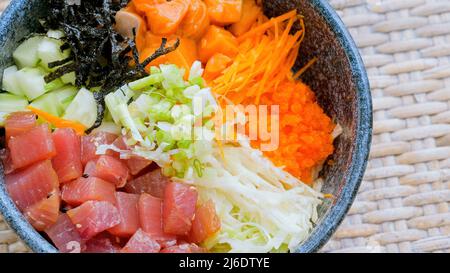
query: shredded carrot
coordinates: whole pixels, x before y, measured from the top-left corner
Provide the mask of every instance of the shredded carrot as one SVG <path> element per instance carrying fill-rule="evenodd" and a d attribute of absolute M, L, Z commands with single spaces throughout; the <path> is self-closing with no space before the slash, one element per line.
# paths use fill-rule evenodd
<path fill-rule="evenodd" d="M 317 58 L 315 57 L 313 58 L 303 67 L 297 72 L 294 74 L 293 78 L 296 79 L 297 79 L 309 68 L 317 61 Z"/>
<path fill-rule="evenodd" d="M 57 128 L 70 128 L 74 129 L 76 133 L 80 135 L 84 135 L 86 128 L 84 125 L 78 122 L 63 119 L 41 110 L 31 106 L 28 106 L 27 109 L 28 109 L 43 119 Z"/>
<path fill-rule="evenodd" d="M 261 14 L 250 30 L 238 37 L 239 53 L 228 67 L 216 78 L 208 82 L 214 93 L 220 97 L 223 104 L 251 104 L 272 106 L 277 104 L 280 108 L 279 131 L 279 148 L 275 151 L 263 153 L 276 165 L 281 167 L 304 182 L 310 184 L 314 181 L 313 173 L 317 166 L 323 162 L 334 151 L 332 133 L 335 125 L 318 104 L 314 94 L 310 88 L 301 82 L 297 78 L 316 62 L 317 58 L 311 60 L 294 75 L 292 69 L 297 59 L 300 46 L 305 36 L 305 26 L 303 18 L 294 10 L 275 18 L 269 19 Z M 256 148 L 260 148 L 261 140 L 254 140 L 251 145 Z M 302 29 L 295 32 L 291 31 L 298 21 Z"/>

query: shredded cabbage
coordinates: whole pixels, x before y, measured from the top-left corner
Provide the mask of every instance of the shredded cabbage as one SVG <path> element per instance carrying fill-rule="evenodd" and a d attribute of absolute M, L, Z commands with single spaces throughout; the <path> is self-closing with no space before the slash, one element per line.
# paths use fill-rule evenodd
<path fill-rule="evenodd" d="M 203 171 L 203 177 L 192 177 L 193 183 L 197 188 L 202 199 L 209 199 L 214 200 L 217 212 L 221 220 L 221 229 L 218 234 L 205 242 L 205 247 L 213 251 L 246 252 L 264 252 L 294 250 L 309 234 L 313 226 L 313 222 L 317 220 L 317 207 L 321 202 L 322 194 L 306 185 L 288 173 L 276 167 L 257 150 L 250 147 L 246 141 L 241 141 L 241 146 L 227 145 L 223 146 L 223 158 L 218 147 L 214 146 L 213 153 L 204 156 L 200 159 L 206 166 Z"/>
<path fill-rule="evenodd" d="M 195 185 L 202 200 L 213 199 L 221 224 L 221 230 L 202 244 L 210 250 L 220 252 L 285 252 L 293 249 L 306 239 L 317 218 L 317 207 L 321 202 L 322 194 L 306 185 L 282 169 L 277 167 L 258 150 L 252 148 L 246 136 L 238 136 L 238 142 L 218 145 L 213 128 L 212 117 L 219 107 L 210 89 L 203 85 L 201 64 L 195 62 L 191 69 L 188 83 L 183 80 L 184 71 L 173 65 L 162 65 L 158 68 L 152 67 L 150 76 L 131 83 L 106 97 L 106 104 L 114 121 L 122 126 L 127 139 L 127 143 L 132 145 L 132 151 L 123 151 L 112 145 L 102 145 L 97 149 L 97 153 L 104 153 L 108 150 L 118 151 L 123 159 L 135 155 L 154 161 L 162 168 L 163 174 L 172 178 L 172 180 Z M 199 120 L 207 121 L 203 126 L 193 126 Z"/>

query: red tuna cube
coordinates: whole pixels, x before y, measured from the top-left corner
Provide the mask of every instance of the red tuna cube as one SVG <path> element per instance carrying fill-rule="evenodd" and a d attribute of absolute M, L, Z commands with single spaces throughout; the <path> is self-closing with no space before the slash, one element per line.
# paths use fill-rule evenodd
<path fill-rule="evenodd" d="M 116 206 L 119 212 L 121 220 L 120 224 L 108 230 L 112 234 L 121 237 L 129 237 L 133 235 L 139 228 L 139 218 L 138 207 L 139 195 L 126 193 L 122 192 L 116 192 Z"/>
<path fill-rule="evenodd" d="M 105 155 L 101 155 L 95 162 L 91 161 L 86 165 L 84 174 L 91 176 L 94 176 L 115 184 L 117 188 L 121 188 L 126 184 L 129 177 L 129 171 L 126 165 L 120 160 L 111 156 Z"/>
<path fill-rule="evenodd" d="M 193 243 L 200 243 L 220 230 L 221 225 L 220 218 L 216 215 L 215 204 L 210 200 L 197 207 L 189 236 L 189 241 Z"/>
<path fill-rule="evenodd" d="M 81 157 L 80 138 L 73 129 L 57 129 L 52 135 L 56 150 L 56 156 L 52 159 L 52 163 L 55 170 L 58 176 L 60 183 L 64 183 L 78 178 L 82 176 L 83 172 L 83 167 L 81 161 Z"/>
<path fill-rule="evenodd" d="M 62 199 L 70 205 L 74 206 L 78 206 L 87 201 L 107 201 L 113 204 L 117 203 L 116 202 L 115 195 L 115 186 L 112 184 L 99 178 L 94 177 L 90 177 L 86 178 L 81 177 L 74 181 L 64 184 L 62 188 Z"/>
<path fill-rule="evenodd" d="M 98 146 L 105 144 L 112 144 L 117 137 L 116 135 L 110 133 L 104 132 L 99 132 L 94 134 L 89 135 L 81 137 L 81 160 L 83 165 L 86 165 L 90 160 L 95 160 L 99 157 L 96 153 Z"/>
<path fill-rule="evenodd" d="M 69 210 L 67 213 L 71 220 L 74 224 L 83 240 L 88 240 L 101 232 L 113 227 L 120 223 L 120 216 L 118 211 L 111 202 L 101 201 L 87 201 L 82 205 L 74 209 Z"/>
<path fill-rule="evenodd" d="M 140 224 L 143 231 L 151 235 L 156 241 L 163 246 L 167 246 L 176 244 L 176 236 L 174 235 L 167 234 L 163 231 L 162 212 L 162 200 L 145 193 L 140 196 L 138 208 L 139 208 L 139 214 Z"/>
<path fill-rule="evenodd" d="M 157 169 L 136 178 L 130 181 L 126 184 L 125 189 L 128 192 L 138 194 L 147 193 L 159 198 L 164 198 L 164 192 L 166 185 L 170 182 L 169 178 L 162 175 L 161 169 Z"/>
<path fill-rule="evenodd" d="M 103 234 L 99 234 L 86 242 L 86 246 L 83 252 L 86 253 L 116 253 L 120 252 L 120 247 L 114 244 L 111 238 Z"/>
<path fill-rule="evenodd" d="M 58 177 L 52 166 L 50 160 L 39 162 L 15 173 L 6 175 L 5 180 L 7 189 L 12 199 L 18 207 L 22 211 L 28 207 L 46 198 L 52 192 L 59 187 Z"/>
<path fill-rule="evenodd" d="M 191 186 L 179 183 L 172 183 L 174 182 L 168 184 L 165 190 L 163 209 L 163 228 L 165 233 L 177 235 L 187 235 L 190 231 L 195 212 L 198 194 L 195 188 Z"/>
<path fill-rule="evenodd" d="M 24 211 L 24 215 L 26 218 L 35 229 L 39 231 L 43 231 L 48 228 L 55 224 L 59 216 L 60 200 L 61 202 L 59 192 L 55 192 L 49 197 L 29 207 Z"/>
<path fill-rule="evenodd" d="M 159 252 L 161 247 L 160 246 L 157 241 L 152 238 L 152 236 L 139 229 L 130 239 L 122 250 L 121 252 L 124 253 L 157 253 Z"/>
<path fill-rule="evenodd" d="M 8 143 L 9 148 L 11 153 L 11 157 L 13 164 L 15 168 L 21 168 L 43 160 L 49 159 L 53 158 L 56 154 L 56 150 L 51 134 L 50 130 L 47 124 L 43 124 L 21 134 L 11 138 Z"/>
<path fill-rule="evenodd" d="M 75 226 L 67 215 L 68 214 L 60 214 L 58 218 L 56 223 L 45 231 L 46 233 L 54 244 L 59 250 L 60 252 L 67 253 L 69 252 L 74 253 L 80 253 L 84 247 L 84 243 L 81 238 Z"/>
<path fill-rule="evenodd" d="M 16 112 L 9 114 L 5 121 L 5 129 L 6 139 L 9 141 L 10 137 L 14 137 L 19 135 L 32 129 L 37 125 L 36 115 L 31 112 Z"/>

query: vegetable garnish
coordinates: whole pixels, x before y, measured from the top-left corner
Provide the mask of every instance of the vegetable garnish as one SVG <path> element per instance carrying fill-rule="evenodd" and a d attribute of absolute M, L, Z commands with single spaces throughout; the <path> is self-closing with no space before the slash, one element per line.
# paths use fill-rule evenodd
<path fill-rule="evenodd" d="M 209 83 L 213 87 L 213 91 L 217 94 L 226 96 L 236 104 L 247 103 L 251 102 L 258 104 L 261 95 L 269 90 L 277 88 L 281 82 L 285 80 L 295 62 L 297 55 L 303 30 L 297 31 L 294 35 L 289 35 L 294 24 L 298 19 L 296 11 L 292 11 L 279 17 L 266 21 L 260 22 L 248 32 L 240 37 L 239 54 L 230 66 L 222 72 L 222 75 Z"/>
<path fill-rule="evenodd" d="M 27 109 L 31 111 L 57 128 L 71 128 L 80 135 L 84 135 L 85 130 L 86 130 L 85 126 L 78 122 L 74 121 L 66 120 L 36 108 L 31 106 L 27 106 Z"/>
<path fill-rule="evenodd" d="M 179 41 L 170 47 L 166 47 L 167 40 L 162 39 L 161 48 L 140 64 L 134 39 L 130 39 L 119 34 L 114 27 L 114 16 L 119 10 L 127 5 L 128 0 L 103 1 L 78 1 L 58 0 L 51 0 L 49 4 L 52 8 L 49 15 L 44 20 L 44 26 L 51 29 L 62 29 L 65 34 L 63 48 L 70 48 L 72 53 L 71 57 L 48 64 L 52 67 L 59 66 L 55 71 L 46 76 L 45 80 L 49 82 L 68 73 L 75 72 L 76 76 L 75 84 L 79 87 L 85 86 L 89 89 L 95 87 L 100 90 L 93 94 L 97 102 L 97 119 L 93 126 L 86 131 L 89 132 L 101 125 L 105 111 L 104 97 L 125 82 L 129 82 L 148 75 L 143 68 L 150 62 L 158 57 L 174 51 L 178 47 Z M 132 66 L 126 65 L 134 61 L 136 65 Z"/>
<path fill-rule="evenodd" d="M 279 136 L 280 144 L 278 150 L 264 153 L 278 166 L 283 167 L 289 172 L 304 182 L 310 184 L 314 181 L 316 170 L 333 151 L 333 139 L 331 134 L 335 126 L 331 120 L 317 103 L 313 92 L 304 84 L 297 80 L 301 75 L 316 62 L 317 58 L 311 60 L 295 74 L 291 70 L 298 56 L 299 48 L 305 33 L 303 18 L 294 10 L 272 19 L 259 19 L 249 31 L 238 37 L 239 45 L 239 54 L 226 69 L 222 70 L 221 74 L 214 79 L 208 79 L 214 93 L 220 94 L 225 105 L 229 99 L 233 104 L 254 105 L 280 106 L 279 125 Z M 253 140 L 251 146 L 259 148 L 263 142 L 259 140 Z M 301 29 L 295 32 L 295 25 L 298 21 Z"/>

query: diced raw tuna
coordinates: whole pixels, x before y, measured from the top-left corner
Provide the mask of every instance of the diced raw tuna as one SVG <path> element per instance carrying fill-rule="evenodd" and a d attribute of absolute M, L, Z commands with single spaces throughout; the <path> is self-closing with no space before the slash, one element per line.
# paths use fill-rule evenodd
<path fill-rule="evenodd" d="M 94 176 L 115 184 L 117 188 L 121 188 L 126 184 L 129 177 L 129 171 L 125 164 L 120 160 L 108 155 L 101 155 L 94 164 L 92 161 L 87 164 L 86 165 L 84 173 L 90 176 Z"/>
<path fill-rule="evenodd" d="M 53 158 L 56 154 L 56 151 L 50 130 L 47 124 L 42 124 L 28 131 L 16 136 L 11 138 L 8 143 L 8 146 L 10 150 L 13 164 L 17 169 L 27 166 L 40 161 Z"/>
<path fill-rule="evenodd" d="M 140 196 L 139 201 L 139 207 L 138 205 L 139 210 L 140 224 L 143 231 L 148 233 L 151 235 L 159 235 L 163 234 L 162 217 L 162 200 L 145 193 Z"/>
<path fill-rule="evenodd" d="M 10 114 L 9 114 L 5 121 L 5 130 L 6 138 L 8 141 L 10 137 L 14 137 L 19 135 L 32 129 L 36 126 L 36 115 L 31 112 L 15 112 Z"/>
<path fill-rule="evenodd" d="M 10 152 L 8 148 L 5 148 L 0 150 L 0 156 L 3 166 L 4 174 L 10 174 L 14 172 L 15 170 L 15 168 L 12 161 Z"/>
<path fill-rule="evenodd" d="M 82 205 L 74 209 L 68 211 L 67 213 L 71 220 L 75 225 L 80 235 L 83 240 L 87 240 L 93 237 L 101 232 L 106 230 L 120 223 L 120 216 L 118 211 L 111 202 L 101 201 L 87 201 Z"/>
<path fill-rule="evenodd" d="M 43 231 L 48 228 L 55 224 L 59 216 L 60 198 L 59 192 L 56 192 L 47 198 L 42 200 L 35 204 L 29 207 L 24 211 L 24 215 L 26 218 L 35 229 L 39 231 Z"/>
<path fill-rule="evenodd" d="M 165 233 L 177 235 L 187 235 L 190 231 L 195 212 L 198 194 L 195 188 L 191 186 L 179 183 L 171 182 L 166 186 L 163 205 L 163 229 Z"/>
<path fill-rule="evenodd" d="M 140 196 L 138 208 L 139 208 L 139 214 L 140 224 L 143 231 L 149 234 L 159 243 L 164 246 L 172 245 L 176 244 L 176 236 L 174 235 L 167 234 L 163 231 L 162 214 L 162 200 L 145 193 Z"/>
<path fill-rule="evenodd" d="M 58 177 L 52 167 L 50 160 L 39 162 L 15 173 L 6 175 L 5 180 L 7 189 L 12 199 L 18 207 L 22 211 L 28 207 L 46 198 L 52 192 L 59 187 Z"/>
<path fill-rule="evenodd" d="M 111 238 L 102 234 L 100 234 L 91 239 L 86 242 L 86 246 L 83 252 L 86 253 L 116 253 L 120 252 L 120 247 L 116 245 L 112 242 Z"/>
<path fill-rule="evenodd" d="M 152 164 L 152 161 L 138 156 L 131 156 L 131 158 L 127 159 L 124 160 L 132 175 L 136 175 L 138 174 L 147 167 Z M 126 144 L 125 140 L 125 137 L 121 136 L 119 136 L 113 143 L 114 146 L 121 150 L 128 150 L 131 148 Z M 120 157 L 119 153 L 112 151 L 110 155 L 112 155 L 118 158 L 120 158 Z"/>
<path fill-rule="evenodd" d="M 111 234 L 122 237 L 130 237 L 138 230 L 140 226 L 139 222 L 138 203 L 139 199 L 139 195 L 126 193 L 122 192 L 116 192 L 116 207 L 119 212 L 121 220 L 120 224 L 108 230 Z"/>
<path fill-rule="evenodd" d="M 152 161 L 146 159 L 138 156 L 131 156 L 130 158 L 126 160 L 126 163 L 132 175 L 136 175 L 138 174 L 147 167 L 151 165 L 152 163 Z"/>
<path fill-rule="evenodd" d="M 59 250 L 61 252 L 66 253 L 70 252 L 75 253 L 80 253 L 84 248 L 84 244 L 75 226 L 71 221 L 67 214 L 60 214 L 55 224 L 49 228 L 45 230 L 46 233 L 54 244 Z"/>
<path fill-rule="evenodd" d="M 125 189 L 128 192 L 137 194 L 146 193 L 150 194 L 155 197 L 162 198 L 164 197 L 164 192 L 166 185 L 170 182 L 169 178 L 163 176 L 160 169 L 157 169 L 138 177 L 130 181 L 126 184 Z"/>
<path fill-rule="evenodd" d="M 194 244 L 181 244 L 179 245 L 173 246 L 166 248 L 163 249 L 159 252 L 164 253 L 205 253 L 207 252 L 205 249 L 198 246 Z"/>
<path fill-rule="evenodd" d="M 200 243 L 215 233 L 220 230 L 221 223 L 219 217 L 217 216 L 214 203 L 210 200 L 197 207 L 189 236 L 189 241 L 193 243 Z"/>
<path fill-rule="evenodd" d="M 52 135 L 56 150 L 56 156 L 52 159 L 52 163 L 53 167 L 58 175 L 60 183 L 64 183 L 78 178 L 82 176 L 83 172 L 83 167 L 81 161 L 81 157 L 80 138 L 73 129 L 63 128 L 65 129 L 57 129 Z"/>
<path fill-rule="evenodd" d="M 139 229 L 130 239 L 122 250 L 121 252 L 124 253 L 158 253 L 161 247 L 160 246 L 157 241 L 152 238 L 152 236 L 144 232 L 143 230 Z"/>
<path fill-rule="evenodd" d="M 85 178 L 81 177 L 74 181 L 67 183 L 62 186 L 62 199 L 70 205 L 74 206 L 78 206 L 87 201 L 107 201 L 113 204 L 117 203 L 116 202 L 115 195 L 115 187 L 113 184 L 96 177 L 91 177 Z"/>
<path fill-rule="evenodd" d="M 104 132 L 98 132 L 98 133 L 85 136 L 84 135 L 81 139 L 81 160 L 83 165 L 86 165 L 89 161 L 97 159 L 99 157 L 96 153 L 98 145 L 108 144 L 112 144 L 117 137 L 116 135 L 110 133 Z"/>

